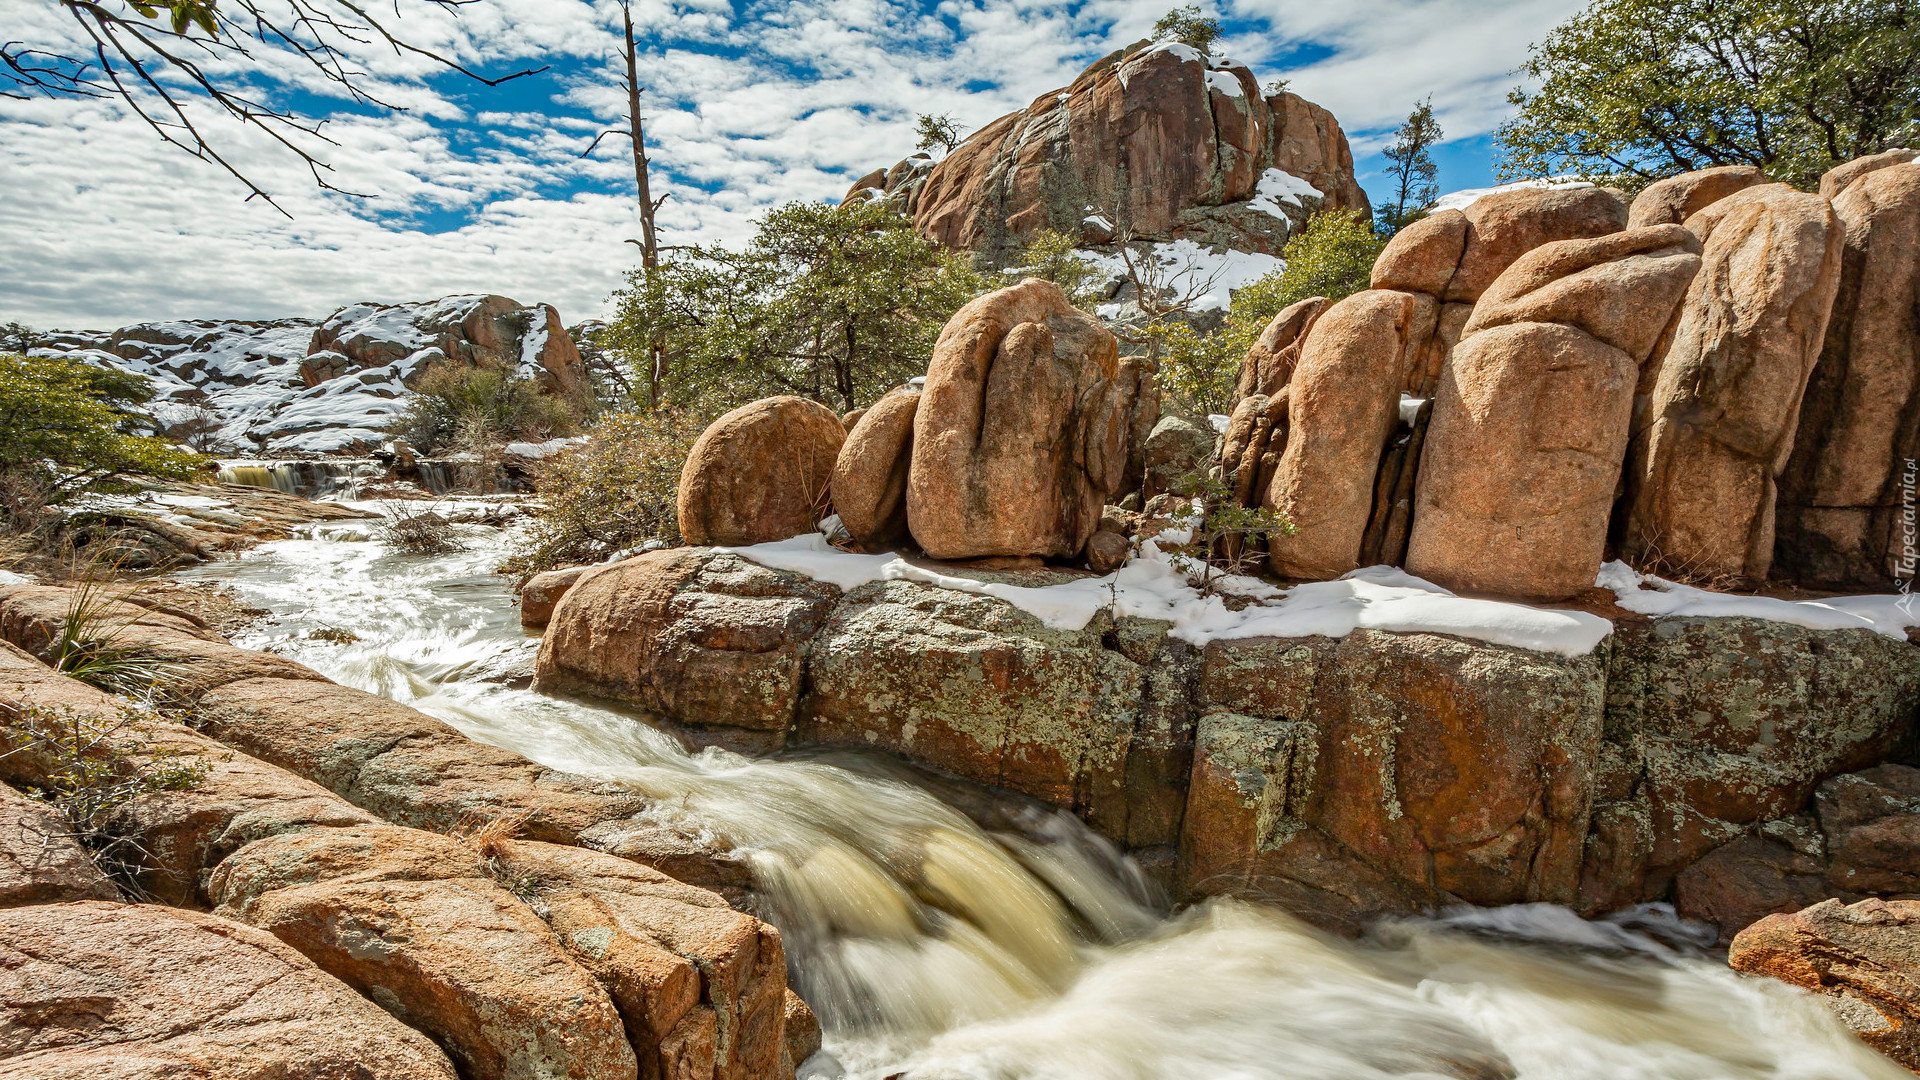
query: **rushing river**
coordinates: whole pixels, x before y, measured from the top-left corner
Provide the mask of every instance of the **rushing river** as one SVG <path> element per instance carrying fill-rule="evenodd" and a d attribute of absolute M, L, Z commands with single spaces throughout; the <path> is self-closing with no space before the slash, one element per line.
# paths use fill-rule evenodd
<path fill-rule="evenodd" d="M 1385 925 L 1360 944 L 1326 938 L 1271 908 L 1218 902 L 1169 916 L 1129 862 L 1066 814 L 1031 811 L 996 834 L 875 762 L 754 760 L 716 749 L 694 754 L 634 717 L 511 689 L 482 679 L 533 654 L 496 566 L 506 547 L 501 531 L 469 528 L 467 551 L 433 558 L 395 554 L 350 521 L 182 575 L 225 582 L 275 615 L 239 643 L 292 656 L 342 682 L 410 703 L 470 735 L 559 769 L 622 782 L 650 796 L 662 824 L 726 839 L 751 865 L 762 912 L 784 932 L 794 986 L 823 1017 L 827 1048 L 804 1067 L 803 1076 L 1069 1080 L 1345 1080 L 1514 1077 L 1529 1080 L 1825 1080 L 1912 1077 L 1858 1043 L 1813 998 L 1778 983 L 1739 977 L 1694 945 L 1698 931 L 1656 911 L 1591 923 L 1548 905 L 1460 912 Z"/>

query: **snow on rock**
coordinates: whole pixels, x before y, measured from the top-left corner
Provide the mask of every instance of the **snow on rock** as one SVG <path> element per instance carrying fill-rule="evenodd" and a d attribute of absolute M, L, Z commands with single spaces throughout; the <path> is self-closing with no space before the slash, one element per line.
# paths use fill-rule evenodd
<path fill-rule="evenodd" d="M 34 584 L 34 578 L 11 571 L 0 569 L 0 586 L 27 584 Z"/>
<path fill-rule="evenodd" d="M 1229 249 L 1214 251 L 1188 239 L 1154 243 L 1147 257 L 1163 268 L 1163 281 L 1177 296 L 1198 290 L 1201 294 L 1193 306 L 1196 311 L 1225 310 L 1229 307 L 1232 291 L 1285 267 L 1285 261 L 1273 255 Z M 1119 255 L 1080 248 L 1075 254 L 1108 275 L 1125 275 L 1125 264 Z M 1097 314 L 1111 318 L 1104 308 L 1118 306 L 1107 305 Z"/>
<path fill-rule="evenodd" d="M 188 431 L 220 449 L 247 454 L 321 454 L 362 450 L 385 439 L 387 428 L 408 408 L 408 383 L 436 359 L 498 359 L 530 378 L 552 373 L 550 309 L 486 295 L 458 295 L 420 303 L 348 305 L 321 320 L 289 319 L 269 321 L 173 320 L 138 324 L 108 333 L 55 332 L 34 355 L 62 356 L 139 375 L 149 382 L 156 396 L 147 408 L 158 426 L 179 436 Z"/>
<path fill-rule="evenodd" d="M 763 566 L 798 573 L 848 590 L 872 581 L 903 580 L 1002 599 L 1056 629 L 1083 629 L 1100 611 L 1172 622 L 1171 636 L 1199 646 L 1211 641 L 1258 637 L 1344 636 L 1356 629 L 1438 633 L 1569 656 L 1586 655 L 1613 630 L 1610 621 L 1589 613 L 1541 609 L 1513 603 L 1463 598 L 1390 566 L 1358 570 L 1338 580 L 1280 588 L 1252 579 L 1224 579 L 1221 590 L 1254 601 L 1236 611 L 1219 595 L 1204 595 L 1191 584 L 1185 558 L 1160 551 L 1152 540 L 1142 545 L 1142 553 L 1114 574 L 1045 587 L 1026 587 L 997 582 L 982 582 L 915 565 L 894 554 L 866 555 L 839 551 L 816 533 L 765 544 L 726 549 Z"/>
<path fill-rule="evenodd" d="M 1239 80 L 1229 71 L 1210 69 L 1207 73 L 1207 80 L 1210 91 L 1233 97 L 1245 97 L 1245 92 Z"/>
<path fill-rule="evenodd" d="M 1920 597 L 1910 594 L 1881 594 L 1793 601 L 1770 597 L 1719 593 L 1638 573 L 1622 561 L 1604 563 L 1595 584 L 1614 591 L 1619 606 L 1635 613 L 1654 616 L 1746 617 L 1816 629 L 1870 629 L 1886 636 L 1906 640 L 1906 629 L 1920 625 Z"/>
<path fill-rule="evenodd" d="M 1519 181 L 1485 188 L 1465 189 L 1442 196 L 1431 207 L 1432 212 L 1450 209 L 1463 210 L 1483 197 L 1512 190 L 1532 188 L 1557 187 L 1571 189 L 1593 187 L 1591 183 L 1560 178 L 1550 178 Z"/>
<path fill-rule="evenodd" d="M 1271 168 L 1264 171 L 1249 205 L 1253 208 L 1276 218 L 1291 220 L 1280 204 L 1289 202 L 1297 208 L 1305 209 L 1307 199 L 1324 200 L 1325 194 L 1306 180 L 1279 169 Z"/>

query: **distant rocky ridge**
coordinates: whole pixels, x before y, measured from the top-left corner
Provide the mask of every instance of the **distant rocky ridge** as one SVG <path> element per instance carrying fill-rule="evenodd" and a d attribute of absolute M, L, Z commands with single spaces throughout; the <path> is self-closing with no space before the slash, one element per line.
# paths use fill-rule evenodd
<path fill-rule="evenodd" d="M 191 434 L 215 451 L 278 457 L 364 451 L 388 438 L 387 427 L 405 411 L 408 387 L 436 360 L 507 365 L 552 392 L 575 398 L 588 392 L 582 357 L 552 304 L 526 305 L 499 295 L 462 295 L 415 303 L 360 303 L 341 308 L 323 319 L 156 321 L 105 332 L 53 332 L 32 353 L 71 356 L 147 377 L 158 394 L 150 409 L 158 425 L 176 435 Z"/>
<path fill-rule="evenodd" d="M 1273 254 L 1315 209 L 1370 210 L 1367 197 L 1355 180 L 1352 153 L 1338 122 L 1328 111 L 1287 91 L 1264 95 L 1250 69 L 1232 60 L 1208 56 L 1182 43 L 1140 41 L 1094 62 L 1071 84 L 985 126 L 938 162 L 921 153 L 859 179 L 844 202 L 882 200 L 913 220 L 920 233 L 945 245 L 1005 258 L 1038 229 L 1051 227 L 1096 247 L 1114 241 L 1117 219 L 1136 240 L 1190 240 L 1208 247 Z"/>

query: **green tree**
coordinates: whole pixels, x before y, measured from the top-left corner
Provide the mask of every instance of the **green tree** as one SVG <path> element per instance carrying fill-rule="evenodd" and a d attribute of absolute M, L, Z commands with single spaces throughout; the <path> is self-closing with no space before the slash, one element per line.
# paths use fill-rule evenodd
<path fill-rule="evenodd" d="M 1747 163 L 1803 188 L 1813 188 L 1820 174 L 1840 162 L 1913 142 L 1920 134 L 1920 12 L 1910 0 L 1598 0 L 1533 46 L 1520 73 L 1539 85 L 1537 90 L 1514 89 L 1508 96 L 1517 111 L 1499 130 L 1503 179 L 1570 174 L 1635 189 L 1653 180 L 1704 167 Z"/>
<path fill-rule="evenodd" d="M 945 153 L 950 152 L 963 141 L 964 126 L 957 122 L 951 114 L 918 114 L 916 118 L 917 149 L 930 152 L 936 150 Z"/>
<path fill-rule="evenodd" d="M 536 381 L 496 365 L 471 365 L 447 360 L 433 362 L 418 380 L 410 406 L 392 430 L 425 454 L 452 451 L 483 453 L 497 445 L 513 439 L 536 441 L 575 434 L 581 421 L 571 405 L 559 396 L 542 393 Z"/>
<path fill-rule="evenodd" d="M 199 474 L 206 465 L 205 458 L 149 434 L 153 422 L 135 409 L 153 399 L 151 387 L 143 377 L 64 358 L 30 358 L 0 353 L 0 476 L 41 485 L 56 500 L 78 492 L 105 488 L 117 479 L 135 474 L 183 480 Z"/>
<path fill-rule="evenodd" d="M 605 338 L 631 363 L 651 341 L 661 342 L 665 392 L 650 399 L 710 413 L 770 394 L 800 394 L 844 410 L 872 401 L 890 387 L 926 371 L 935 339 L 952 313 L 991 284 L 966 259 L 919 236 L 905 218 L 877 204 L 839 206 L 795 201 L 767 213 L 753 239 L 741 251 L 713 245 L 672 250 L 656 274 L 636 271 L 615 298 L 616 315 Z"/>
<path fill-rule="evenodd" d="M 1204 54 L 1209 53 L 1223 31 L 1219 20 L 1204 16 L 1199 6 L 1190 4 L 1171 9 L 1154 24 L 1151 35 L 1155 41 L 1176 40 L 1192 47 Z"/>
<path fill-rule="evenodd" d="M 1079 254 L 1075 238 L 1063 232 L 1048 228 L 1040 228 L 1030 235 L 1017 260 L 1021 276 L 1041 278 L 1056 283 L 1075 305 L 1090 311 L 1100 298 L 1093 286 L 1103 275 L 1099 267 Z"/>
<path fill-rule="evenodd" d="M 1441 140 L 1443 131 L 1435 115 L 1430 98 L 1415 105 L 1407 120 L 1396 130 L 1394 142 L 1382 151 L 1391 164 L 1387 174 L 1394 187 L 1393 199 L 1377 209 L 1376 217 L 1382 230 L 1390 235 L 1428 213 L 1438 195 L 1437 169 L 1429 150 Z"/>

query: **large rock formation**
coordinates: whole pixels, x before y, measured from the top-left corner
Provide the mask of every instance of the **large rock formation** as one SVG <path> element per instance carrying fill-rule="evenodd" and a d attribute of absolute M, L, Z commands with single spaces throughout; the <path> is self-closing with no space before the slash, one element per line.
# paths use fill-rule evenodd
<path fill-rule="evenodd" d="M 1639 566 L 1705 578 L 1766 579 L 1774 556 L 1775 478 L 1787 464 L 1805 385 L 1819 356 L 1841 271 L 1841 227 L 1825 199 L 1769 184 L 1717 201 L 1693 214 L 1686 226 L 1703 240 L 1702 271 L 1693 279 L 1671 342 L 1660 363 L 1628 475 L 1631 498 L 1622 554 Z"/>
<path fill-rule="evenodd" d="M 906 495 L 913 444 L 914 423 L 920 399 L 918 387 L 903 387 L 890 392 L 864 411 L 850 429 L 836 461 L 831 484 L 833 508 L 854 540 L 874 551 L 892 546 L 908 538 Z"/>
<path fill-rule="evenodd" d="M 1775 558 L 1783 574 L 1814 582 L 1861 585 L 1885 592 L 1915 578 L 1909 516 L 1902 526 L 1902 484 L 1912 491 L 1913 459 L 1920 458 L 1920 163 L 1890 162 L 1852 178 L 1832 201 L 1845 235 L 1842 271 L 1823 350 L 1806 389 L 1791 455 L 1779 479 Z"/>
<path fill-rule="evenodd" d="M 1685 224 L 1696 212 L 1739 191 L 1766 182 L 1764 174 L 1757 166 L 1733 165 L 1698 170 L 1654 182 L 1642 190 L 1629 207 L 1628 229 L 1663 224 Z"/>
<path fill-rule="evenodd" d="M 682 468 L 675 501 L 681 538 L 692 544 L 748 545 L 784 539 L 812 530 L 830 501 L 829 491 L 837 457 L 847 433 L 836 414 L 811 399 L 788 395 L 759 400 L 729 411 L 709 425 L 692 447 Z"/>
<path fill-rule="evenodd" d="M 1699 265 L 1698 240 L 1679 226 L 1665 225 L 1588 239 L 1544 244 L 1515 261 L 1479 300 L 1442 378 L 1422 459 L 1406 563 L 1409 570 L 1449 588 L 1535 599 L 1560 599 L 1590 587 L 1602 560 L 1607 525 L 1627 442 L 1640 365 L 1652 351 Z"/>
<path fill-rule="evenodd" d="M 1072 306 L 1057 285 L 1036 278 L 973 300 L 952 317 L 938 339 L 915 416 L 907 496 L 907 523 L 918 546 L 936 558 L 961 559 L 985 556 L 1076 557 L 1096 527 L 1104 501 L 1120 487 L 1127 463 L 1132 401 L 1120 374 L 1116 340 L 1098 321 Z"/>
<path fill-rule="evenodd" d="M 1338 124 L 1327 111 L 1287 92 L 1264 97 L 1250 70 L 1174 42 L 1138 43 L 1095 62 L 1068 87 L 1042 95 L 1024 110 L 1004 116 L 980 129 L 937 164 L 921 155 L 858 181 L 848 198 L 885 198 L 911 215 L 921 234 L 952 247 L 1009 255 L 1032 231 L 1049 227 L 1096 244 L 1111 241 L 1114 216 L 1124 217 L 1136 239 L 1185 239 L 1244 250 L 1275 252 L 1312 209 L 1369 210 L 1365 194 L 1354 180 L 1352 154 Z"/>

